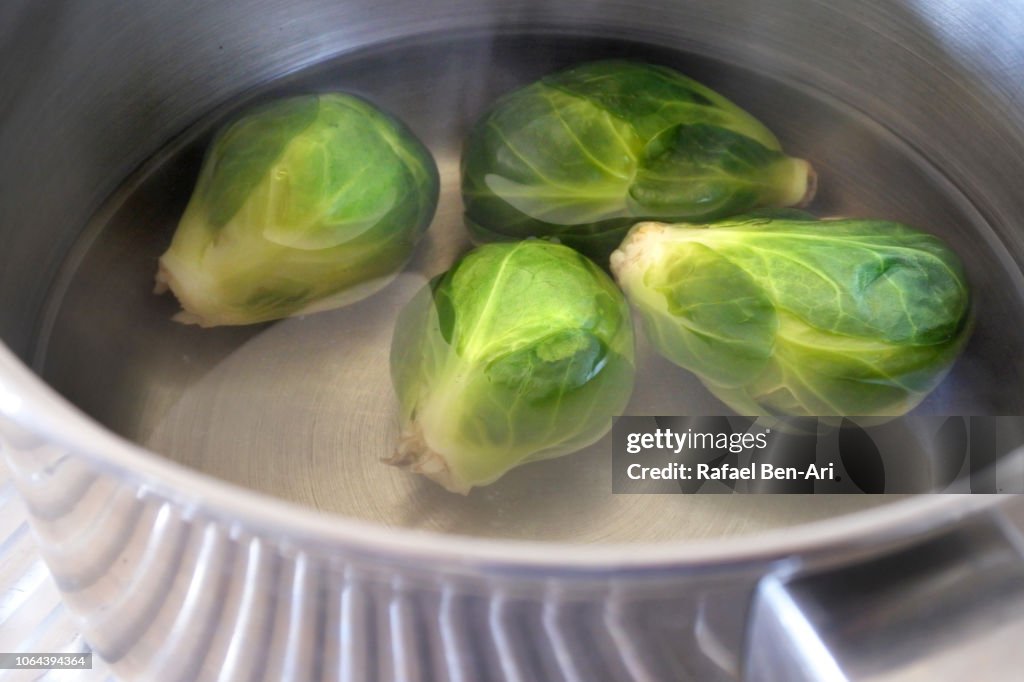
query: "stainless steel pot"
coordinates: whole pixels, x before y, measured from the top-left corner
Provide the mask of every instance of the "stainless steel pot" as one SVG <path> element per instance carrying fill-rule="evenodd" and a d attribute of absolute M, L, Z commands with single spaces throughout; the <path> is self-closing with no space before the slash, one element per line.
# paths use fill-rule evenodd
<path fill-rule="evenodd" d="M 237 104 L 272 91 L 328 82 L 368 91 L 404 117 L 433 148 L 451 189 L 460 132 L 495 94 L 564 61 L 623 52 L 681 64 L 720 86 L 822 165 L 822 211 L 879 213 L 936 229 L 965 256 L 982 314 L 973 344 L 946 386 L 922 408 L 937 413 L 1020 413 L 1024 251 L 1024 199 L 1012 179 L 1024 160 L 1023 5 L 992 2 L 458 2 L 267 1 L 207 3 L 17 2 L 0 8 L 0 332 L 0 435 L 44 557 L 91 645 L 126 679 L 639 680 L 963 679 L 963 666 L 991 665 L 983 679 L 1016 679 L 1024 573 L 1019 558 L 1024 511 L 1013 497 L 936 495 L 895 501 L 823 498 L 623 498 L 606 490 L 600 451 L 524 470 L 494 491 L 455 502 L 435 489 L 386 475 L 361 449 L 388 437 L 388 399 L 360 389 L 379 384 L 380 363 L 330 355 L 330 343 L 304 341 L 385 328 L 388 312 L 459 249 L 457 195 L 448 191 L 429 242 L 404 279 L 362 307 L 258 330 L 197 337 L 162 325 L 168 312 L 143 289 L 187 189 L 205 134 Z M 711 414 L 722 408 L 678 373 L 633 401 L 636 412 L 659 410 L 676 391 L 692 396 L 677 409 Z M 317 422 L 356 422 L 317 441 Z M 310 387 L 331 400 L 295 402 L 296 386 Z M 367 331 L 359 348 L 380 349 L 382 339 Z M 316 456 L 295 459 L 296 437 Z"/>

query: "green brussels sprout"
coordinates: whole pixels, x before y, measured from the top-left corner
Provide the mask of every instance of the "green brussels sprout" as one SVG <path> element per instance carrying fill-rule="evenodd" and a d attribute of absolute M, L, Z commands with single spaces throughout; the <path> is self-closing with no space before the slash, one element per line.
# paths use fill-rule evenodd
<path fill-rule="evenodd" d="M 744 217 L 707 225 L 637 224 L 611 258 L 611 271 L 642 318 L 650 342 L 664 357 L 698 375 L 707 388 L 737 413 L 748 415 L 803 416 L 899 416 L 914 407 L 944 378 L 970 333 L 970 297 L 964 271 L 956 255 L 937 238 L 895 222 L 848 219 L 820 221 L 800 218 Z"/>
<path fill-rule="evenodd" d="M 391 350 L 391 374 L 400 403 L 403 431 L 396 456 L 387 461 L 431 478 L 451 491 L 465 493 L 473 486 L 488 485 L 517 465 L 572 453 L 599 439 L 626 405 L 632 391 L 634 371 L 633 333 L 628 307 L 619 289 L 602 270 L 571 248 L 539 240 L 486 245 L 469 253 L 446 273 L 432 280 L 400 313 Z"/>
<path fill-rule="evenodd" d="M 430 153 L 403 124 L 365 101 L 347 94 L 331 93 L 278 100 L 254 109 L 219 133 L 207 153 L 196 186 L 168 250 L 160 258 L 157 279 L 158 294 L 170 287 L 185 310 L 174 319 L 205 326 L 250 324 L 339 307 L 369 295 L 387 283 L 408 260 L 435 212 L 439 189 L 438 172 Z"/>
<path fill-rule="evenodd" d="M 630 61 L 599 61 L 558 72 L 501 98 L 471 131 L 462 159 L 462 188 L 467 226 L 477 242 L 516 240 L 530 236 L 553 237 L 603 264 L 637 220 L 706 221 L 735 215 L 760 206 L 788 206 L 808 202 L 815 189 L 815 175 L 806 161 L 785 156 L 776 137 L 753 117 L 714 91 L 668 68 Z"/>

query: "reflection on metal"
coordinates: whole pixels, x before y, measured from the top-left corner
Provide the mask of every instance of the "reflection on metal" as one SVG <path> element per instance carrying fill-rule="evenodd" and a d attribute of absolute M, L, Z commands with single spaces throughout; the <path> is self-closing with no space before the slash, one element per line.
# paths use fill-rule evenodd
<path fill-rule="evenodd" d="M 976 520 L 890 555 L 808 575 L 774 575 L 763 579 L 756 591 L 744 663 L 744 682 L 958 682 L 969 678 L 995 682 L 1019 680 L 1024 664 L 1024 617 L 1024 566 L 1019 529 L 1000 516 Z"/>
<path fill-rule="evenodd" d="M 750 682 L 845 682 L 846 678 L 813 626 L 783 586 L 774 578 L 766 578 L 759 587 L 758 596 L 760 600 L 755 608 L 752 639 L 746 662 L 747 677 Z M 797 646 L 799 651 L 790 651 Z"/>
<path fill-rule="evenodd" d="M 0 652 L 47 652 L 57 654 L 74 654 L 91 652 L 90 648 L 81 635 L 72 615 L 60 601 L 60 594 L 34 542 L 21 501 L 14 494 L 15 483 L 0 457 Z M 64 679 L 79 682 L 112 682 L 109 669 L 103 661 L 94 655 L 92 670 L 80 670 L 70 673 L 37 671 L 25 672 L 0 671 L 0 679 L 36 679 L 46 682 Z M 5 448 L 0 437 L 0 456 Z"/>

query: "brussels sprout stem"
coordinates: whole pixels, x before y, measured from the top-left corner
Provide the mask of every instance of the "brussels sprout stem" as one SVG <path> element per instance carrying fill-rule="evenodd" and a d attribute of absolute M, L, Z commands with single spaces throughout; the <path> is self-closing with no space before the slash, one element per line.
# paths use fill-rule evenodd
<path fill-rule="evenodd" d="M 660 238 L 668 232 L 668 224 L 659 222 L 643 222 L 635 225 L 616 251 L 610 255 L 610 268 L 613 275 L 620 286 L 624 286 L 624 278 L 629 276 L 630 272 L 642 272 L 642 268 L 646 265 L 645 261 L 652 256 L 652 252 L 660 243 Z"/>
<path fill-rule="evenodd" d="M 173 321 L 187 325 L 198 325 L 203 327 L 214 326 L 215 323 L 209 323 L 196 313 L 188 311 L 195 309 L 191 307 L 184 297 L 188 295 L 185 289 L 165 264 L 162 257 L 158 265 L 158 269 L 155 279 L 154 294 L 161 295 L 171 291 L 183 306 L 183 309 L 171 317 Z"/>
<path fill-rule="evenodd" d="M 449 491 L 467 495 L 472 487 L 456 479 L 443 456 L 431 448 L 427 443 L 417 421 L 413 421 L 401 434 L 396 453 L 383 459 L 384 463 L 423 475 L 439 484 Z"/>
<path fill-rule="evenodd" d="M 787 180 L 779 184 L 779 192 L 772 203 L 780 207 L 794 207 L 801 208 L 807 206 L 814 198 L 817 188 L 817 174 L 809 162 L 803 159 L 787 158 L 783 163 L 779 173 L 789 176 Z"/>

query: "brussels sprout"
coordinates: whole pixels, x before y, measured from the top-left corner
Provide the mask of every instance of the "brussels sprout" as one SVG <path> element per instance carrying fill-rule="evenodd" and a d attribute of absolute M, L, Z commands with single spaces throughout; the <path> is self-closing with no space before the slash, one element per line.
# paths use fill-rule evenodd
<path fill-rule="evenodd" d="M 627 61 L 598 61 L 551 75 L 501 98 L 471 131 L 462 160 L 462 189 L 468 228 L 477 242 L 513 240 L 531 236 L 551 236 L 606 265 L 609 256 L 637 220 L 701 221 L 729 217 L 758 206 L 790 206 L 810 200 L 816 179 L 808 162 L 786 156 L 772 133 L 750 115 L 710 89 L 668 68 Z"/>
<path fill-rule="evenodd" d="M 402 124 L 365 101 L 349 95 L 334 93 L 278 100 L 255 109 L 221 131 L 208 151 L 196 186 L 168 250 L 160 258 L 156 291 L 172 290 L 185 310 L 174 319 L 204 326 L 248 324 L 339 307 L 364 297 L 383 286 L 405 263 L 433 216 L 439 192 L 438 171 L 428 151 Z"/>
<path fill-rule="evenodd" d="M 811 219 L 747 217 L 706 225 L 673 225 L 646 222 L 635 226 L 611 259 L 612 272 L 641 316 L 652 345 L 669 360 L 697 374 L 708 389 L 734 410 L 745 415 L 842 416 L 899 416 L 917 405 L 944 377 L 969 336 L 970 299 L 964 271 L 957 257 L 939 239 L 894 222 L 849 219 L 821 221 Z"/>
<path fill-rule="evenodd" d="M 632 390 L 634 369 L 633 333 L 628 308 L 620 291 L 603 271 L 573 249 L 539 240 L 528 240 L 513 244 L 491 244 L 476 249 L 422 290 L 400 314 L 391 351 L 392 376 L 401 407 L 403 431 L 397 454 L 388 461 L 425 475 L 452 491 L 466 493 L 471 487 L 489 484 L 517 465 L 571 453 L 601 438 L 627 403 Z"/>

